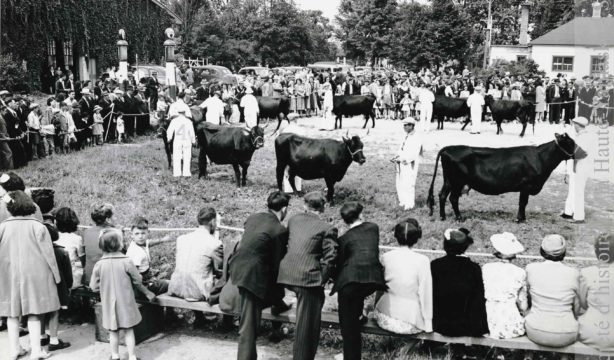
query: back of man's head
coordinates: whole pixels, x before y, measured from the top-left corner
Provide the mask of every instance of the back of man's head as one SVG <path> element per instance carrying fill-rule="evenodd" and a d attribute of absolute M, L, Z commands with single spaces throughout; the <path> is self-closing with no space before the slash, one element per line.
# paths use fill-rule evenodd
<path fill-rule="evenodd" d="M 359 219 L 363 209 L 363 206 L 358 202 L 354 201 L 350 201 L 345 203 L 340 210 L 340 214 L 343 219 L 345 223 L 349 225 L 355 222 Z"/>
<path fill-rule="evenodd" d="M 307 194 L 304 197 L 305 204 L 309 210 L 311 210 L 319 212 L 323 212 L 325 206 L 326 200 L 322 194 L 319 192 L 315 191 Z"/>
<path fill-rule="evenodd" d="M 211 221 L 215 219 L 217 215 L 216 210 L 213 208 L 202 208 L 199 212 L 197 218 L 198 224 L 201 225 L 208 225 Z"/>
<path fill-rule="evenodd" d="M 270 210 L 275 211 L 281 211 L 285 207 L 287 207 L 289 203 L 290 197 L 289 195 L 283 192 L 279 191 L 275 191 L 270 194 L 267 199 L 267 206 Z"/>

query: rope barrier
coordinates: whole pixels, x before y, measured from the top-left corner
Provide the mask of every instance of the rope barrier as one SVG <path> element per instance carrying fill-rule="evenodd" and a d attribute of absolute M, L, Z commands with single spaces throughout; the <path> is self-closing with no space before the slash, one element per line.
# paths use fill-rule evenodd
<path fill-rule="evenodd" d="M 154 232 L 189 232 L 197 230 L 197 228 L 149 228 L 149 231 Z M 573 262 L 596 262 L 598 259 L 587 257 L 565 257 L 565 260 Z M 419 253 L 438 255 L 446 255 L 445 251 L 441 250 L 417 249 L 411 249 Z M 471 257 L 496 258 L 493 254 L 468 252 L 464 254 Z M 538 260 L 542 260 L 544 257 L 533 255 L 517 255 L 517 259 Z M 243 233 L 245 229 L 241 228 L 219 225 L 218 228 L 224 230 L 234 231 Z M 388 251 L 398 249 L 398 247 L 382 245 L 380 245 L 378 249 Z M 91 228 L 91 226 L 78 225 L 78 227 L 82 229 Z M 122 231 L 130 231 L 131 229 L 125 226 Z"/>

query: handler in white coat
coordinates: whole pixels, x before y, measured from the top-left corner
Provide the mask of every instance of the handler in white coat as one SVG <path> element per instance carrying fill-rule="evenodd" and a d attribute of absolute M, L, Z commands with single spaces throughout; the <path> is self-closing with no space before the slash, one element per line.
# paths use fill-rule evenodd
<path fill-rule="evenodd" d="M 397 156 L 393 159 L 397 166 L 396 187 L 400 206 L 407 210 L 413 209 L 415 205 L 415 187 L 418 171 L 419 160 L 422 150 L 422 142 L 419 136 L 415 130 L 416 124 L 414 118 L 408 118 L 404 120 L 404 130 L 406 134 Z"/>
<path fill-rule="evenodd" d="M 253 94 L 253 90 L 251 86 L 248 86 L 245 92 L 245 94 L 242 98 L 240 103 L 240 107 L 244 108 L 245 126 L 246 128 L 251 130 L 251 128 L 257 126 L 257 122 L 259 111 L 259 107 L 258 102 Z"/>
<path fill-rule="evenodd" d="M 483 107 L 485 104 L 485 100 L 481 93 L 481 86 L 476 86 L 474 92 L 467 99 L 467 105 L 470 109 L 471 122 L 472 122 L 471 134 L 479 134 L 480 130 L 482 117 Z"/>
<path fill-rule="evenodd" d="M 422 83 L 419 92 L 418 97 L 420 104 L 420 122 L 421 130 L 427 132 L 430 130 L 430 123 L 432 118 L 433 112 L 433 103 L 435 100 L 434 93 L 429 89 L 425 83 Z"/>
<path fill-rule="evenodd" d="M 206 122 L 216 125 L 221 125 L 224 119 L 224 107 L 225 105 L 220 98 L 221 94 L 220 92 L 216 90 L 213 95 L 204 101 L 199 106 L 202 110 L 206 109 L 206 113 L 205 118 Z"/>
<path fill-rule="evenodd" d="M 173 168 L 173 176 L 176 177 L 182 176 L 187 177 L 191 177 L 191 172 L 190 168 L 191 164 L 191 155 L 192 145 L 196 143 L 195 133 L 192 121 L 187 118 L 185 114 L 191 111 L 188 106 L 184 104 L 184 106 L 179 106 L 176 108 L 178 115 L 172 119 L 167 130 L 167 140 L 170 141 L 174 138 L 173 143 L 173 156 L 172 160 Z"/>
<path fill-rule="evenodd" d="M 592 163 L 589 151 L 594 140 L 586 130 L 589 121 L 583 117 L 577 117 L 572 120 L 575 130 L 575 134 L 570 130 L 569 135 L 573 138 L 577 145 L 589 154 L 586 158 L 582 159 L 572 160 L 567 161 L 568 185 L 569 186 L 568 195 L 565 204 L 565 210 L 560 216 L 574 223 L 584 223 L 585 219 L 584 198 L 585 187 L 587 178 L 591 170 Z"/>

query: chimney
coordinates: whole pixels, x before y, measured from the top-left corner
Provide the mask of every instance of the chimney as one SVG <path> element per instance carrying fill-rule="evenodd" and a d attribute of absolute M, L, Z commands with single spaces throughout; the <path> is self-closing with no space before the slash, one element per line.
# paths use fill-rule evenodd
<path fill-rule="evenodd" d="M 520 25 L 520 33 L 519 44 L 525 46 L 528 44 L 528 32 L 529 16 L 529 12 L 530 2 L 526 1 L 521 4 Z"/>
<path fill-rule="evenodd" d="M 599 18 L 601 17 L 601 13 L 602 5 L 599 1 L 594 1 L 596 2 L 592 3 L 592 9 L 593 9 L 592 13 L 592 17 L 595 18 Z"/>

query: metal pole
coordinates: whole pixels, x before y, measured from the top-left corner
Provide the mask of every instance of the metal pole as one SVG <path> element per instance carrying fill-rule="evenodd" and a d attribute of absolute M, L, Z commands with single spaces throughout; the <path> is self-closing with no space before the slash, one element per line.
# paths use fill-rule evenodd
<path fill-rule="evenodd" d="M 484 53 L 483 66 L 484 69 L 488 67 L 489 63 L 490 49 L 491 45 L 492 27 L 492 0 L 488 0 L 488 12 L 487 29 L 485 45 Z"/>

